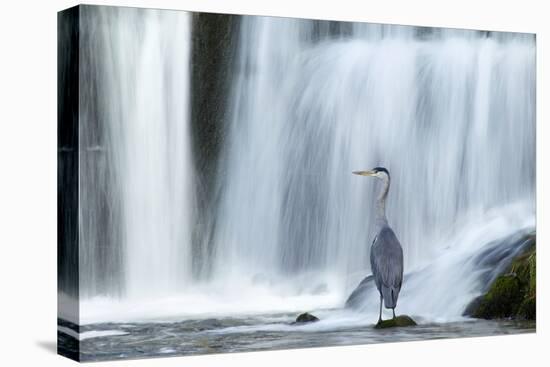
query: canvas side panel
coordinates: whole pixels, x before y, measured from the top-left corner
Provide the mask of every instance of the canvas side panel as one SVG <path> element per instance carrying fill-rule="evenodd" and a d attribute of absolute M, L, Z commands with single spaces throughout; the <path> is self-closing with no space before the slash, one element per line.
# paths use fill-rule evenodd
<path fill-rule="evenodd" d="M 79 169 L 78 158 L 79 76 L 79 7 L 74 7 L 58 13 L 58 149 L 58 264 L 58 353 L 74 360 L 79 360 L 79 345 L 74 333 L 78 333 L 79 307 L 79 260 L 78 227 L 78 173 Z"/>

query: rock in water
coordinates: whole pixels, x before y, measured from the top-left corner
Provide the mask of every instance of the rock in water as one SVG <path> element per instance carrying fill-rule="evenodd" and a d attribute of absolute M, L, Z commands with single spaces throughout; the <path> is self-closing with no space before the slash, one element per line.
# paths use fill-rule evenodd
<path fill-rule="evenodd" d="M 415 321 L 410 317 L 406 315 L 400 315 L 393 319 L 385 320 L 383 320 L 375 325 L 375 329 L 382 329 L 396 327 L 400 327 L 415 326 L 417 325 Z"/>
<path fill-rule="evenodd" d="M 472 316 L 479 308 L 483 300 L 484 296 L 482 295 L 481 295 L 472 300 L 467 306 L 465 310 L 463 311 L 462 316 Z"/>
<path fill-rule="evenodd" d="M 508 272 L 497 277 L 490 286 L 485 294 L 474 299 L 466 308 L 463 315 L 476 318 L 491 319 L 513 319 L 536 320 L 536 249 L 534 235 L 529 242 L 529 247 L 513 260 L 507 269 Z"/>
<path fill-rule="evenodd" d="M 295 322 L 292 324 L 299 324 L 315 322 L 319 321 L 319 319 L 315 316 L 311 314 L 306 312 L 301 314 L 297 317 Z"/>
<path fill-rule="evenodd" d="M 522 285 L 518 276 L 512 273 L 499 276 L 495 281 L 486 295 L 482 298 L 478 308 L 474 311 L 473 316 L 477 318 L 491 319 L 500 318 L 508 318 L 515 315 L 523 299 L 522 289 Z"/>
<path fill-rule="evenodd" d="M 375 289 L 374 279 L 373 275 L 369 275 L 362 280 L 347 299 L 345 305 L 346 308 L 359 309 L 364 299 L 368 297 L 367 295 L 369 291 Z"/>
<path fill-rule="evenodd" d="M 374 294 L 378 297 L 378 291 L 377 291 L 373 275 L 369 275 L 363 279 L 353 291 L 348 298 L 345 303 L 345 308 L 350 308 L 355 310 L 360 311 L 364 310 L 366 303 L 370 297 Z M 404 274 L 403 282 L 405 282 L 409 279 L 412 274 Z"/>

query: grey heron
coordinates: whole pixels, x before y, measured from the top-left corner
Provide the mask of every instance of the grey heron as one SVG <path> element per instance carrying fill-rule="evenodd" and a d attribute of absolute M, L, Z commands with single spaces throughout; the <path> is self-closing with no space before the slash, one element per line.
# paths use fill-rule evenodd
<path fill-rule="evenodd" d="M 377 167 L 367 171 L 354 171 L 353 174 L 364 176 L 372 176 L 382 181 L 382 189 L 377 199 L 376 210 L 376 234 L 371 246 L 370 257 L 371 267 L 376 286 L 380 295 L 380 301 L 379 324 L 382 320 L 382 300 L 387 309 L 392 309 L 394 320 L 395 318 L 395 309 L 402 283 L 403 275 L 403 253 L 401 245 L 394 232 L 388 223 L 386 215 L 386 200 L 388 195 L 390 184 L 390 175 L 387 169 L 382 167 Z"/>

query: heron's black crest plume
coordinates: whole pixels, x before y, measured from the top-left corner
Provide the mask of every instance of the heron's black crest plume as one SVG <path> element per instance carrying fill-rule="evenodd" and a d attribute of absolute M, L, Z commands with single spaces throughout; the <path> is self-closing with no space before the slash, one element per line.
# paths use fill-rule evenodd
<path fill-rule="evenodd" d="M 386 168 L 382 167 L 375 167 L 373 170 L 373 171 L 378 172 L 385 172 L 388 176 L 388 177 L 390 176 L 389 172 Z"/>

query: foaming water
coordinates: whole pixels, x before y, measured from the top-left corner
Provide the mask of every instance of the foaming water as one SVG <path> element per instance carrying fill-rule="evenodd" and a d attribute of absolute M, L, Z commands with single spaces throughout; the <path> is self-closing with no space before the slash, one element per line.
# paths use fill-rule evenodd
<path fill-rule="evenodd" d="M 288 313 L 294 315 L 306 311 L 313 311 L 322 321 L 302 327 L 301 331 L 323 331 L 370 325 L 378 316 L 378 293 L 373 284 L 361 293 L 358 307 L 344 308 L 344 304 L 350 293 L 367 273 L 362 271 L 346 277 L 347 285 L 342 287 L 343 279 L 336 274 L 317 273 L 294 277 L 291 284 L 286 277 L 270 279 L 259 277 L 253 279 L 245 275 L 188 288 L 184 294 L 136 302 L 132 299 L 92 298 L 81 303 L 80 324 L 94 324 L 108 321 L 127 322 L 177 322 L 182 320 L 233 317 L 260 317 L 253 325 L 236 326 L 219 332 L 270 331 L 294 330 L 288 322 Z M 486 214 L 484 222 L 477 221 L 475 216 L 463 221 L 461 230 L 436 240 L 441 245 L 434 257 L 406 273 L 397 308 L 398 313 L 413 315 L 418 322 L 453 322 L 466 320 L 461 314 L 470 301 L 482 293 L 489 279 L 501 270 L 496 265 L 489 270 L 481 266 L 477 256 L 489 249 L 506 253 L 501 262 L 511 258 L 522 249 L 514 243 L 506 242 L 510 236 L 520 240 L 534 232 L 535 216 L 529 214 L 524 203 L 517 203 Z M 391 313 L 386 312 L 384 317 L 390 317 Z M 285 314 L 281 319 L 276 314 Z"/>
<path fill-rule="evenodd" d="M 302 292 L 287 284 L 253 284 L 249 278 L 234 278 L 230 281 L 213 283 L 202 286 L 188 287 L 185 293 L 175 294 L 170 297 L 163 297 L 144 299 L 138 302 L 132 299 L 114 299 L 110 297 L 94 297 L 81 302 L 80 325 L 111 321 L 122 322 L 170 322 L 193 319 L 217 318 L 242 316 L 246 317 L 265 314 L 275 314 L 285 312 L 302 312 L 302 310 L 329 309 L 342 306 L 342 301 L 347 296 L 343 291 L 335 288 L 331 291 L 325 291 L 318 294 L 313 294 L 308 290 Z"/>

